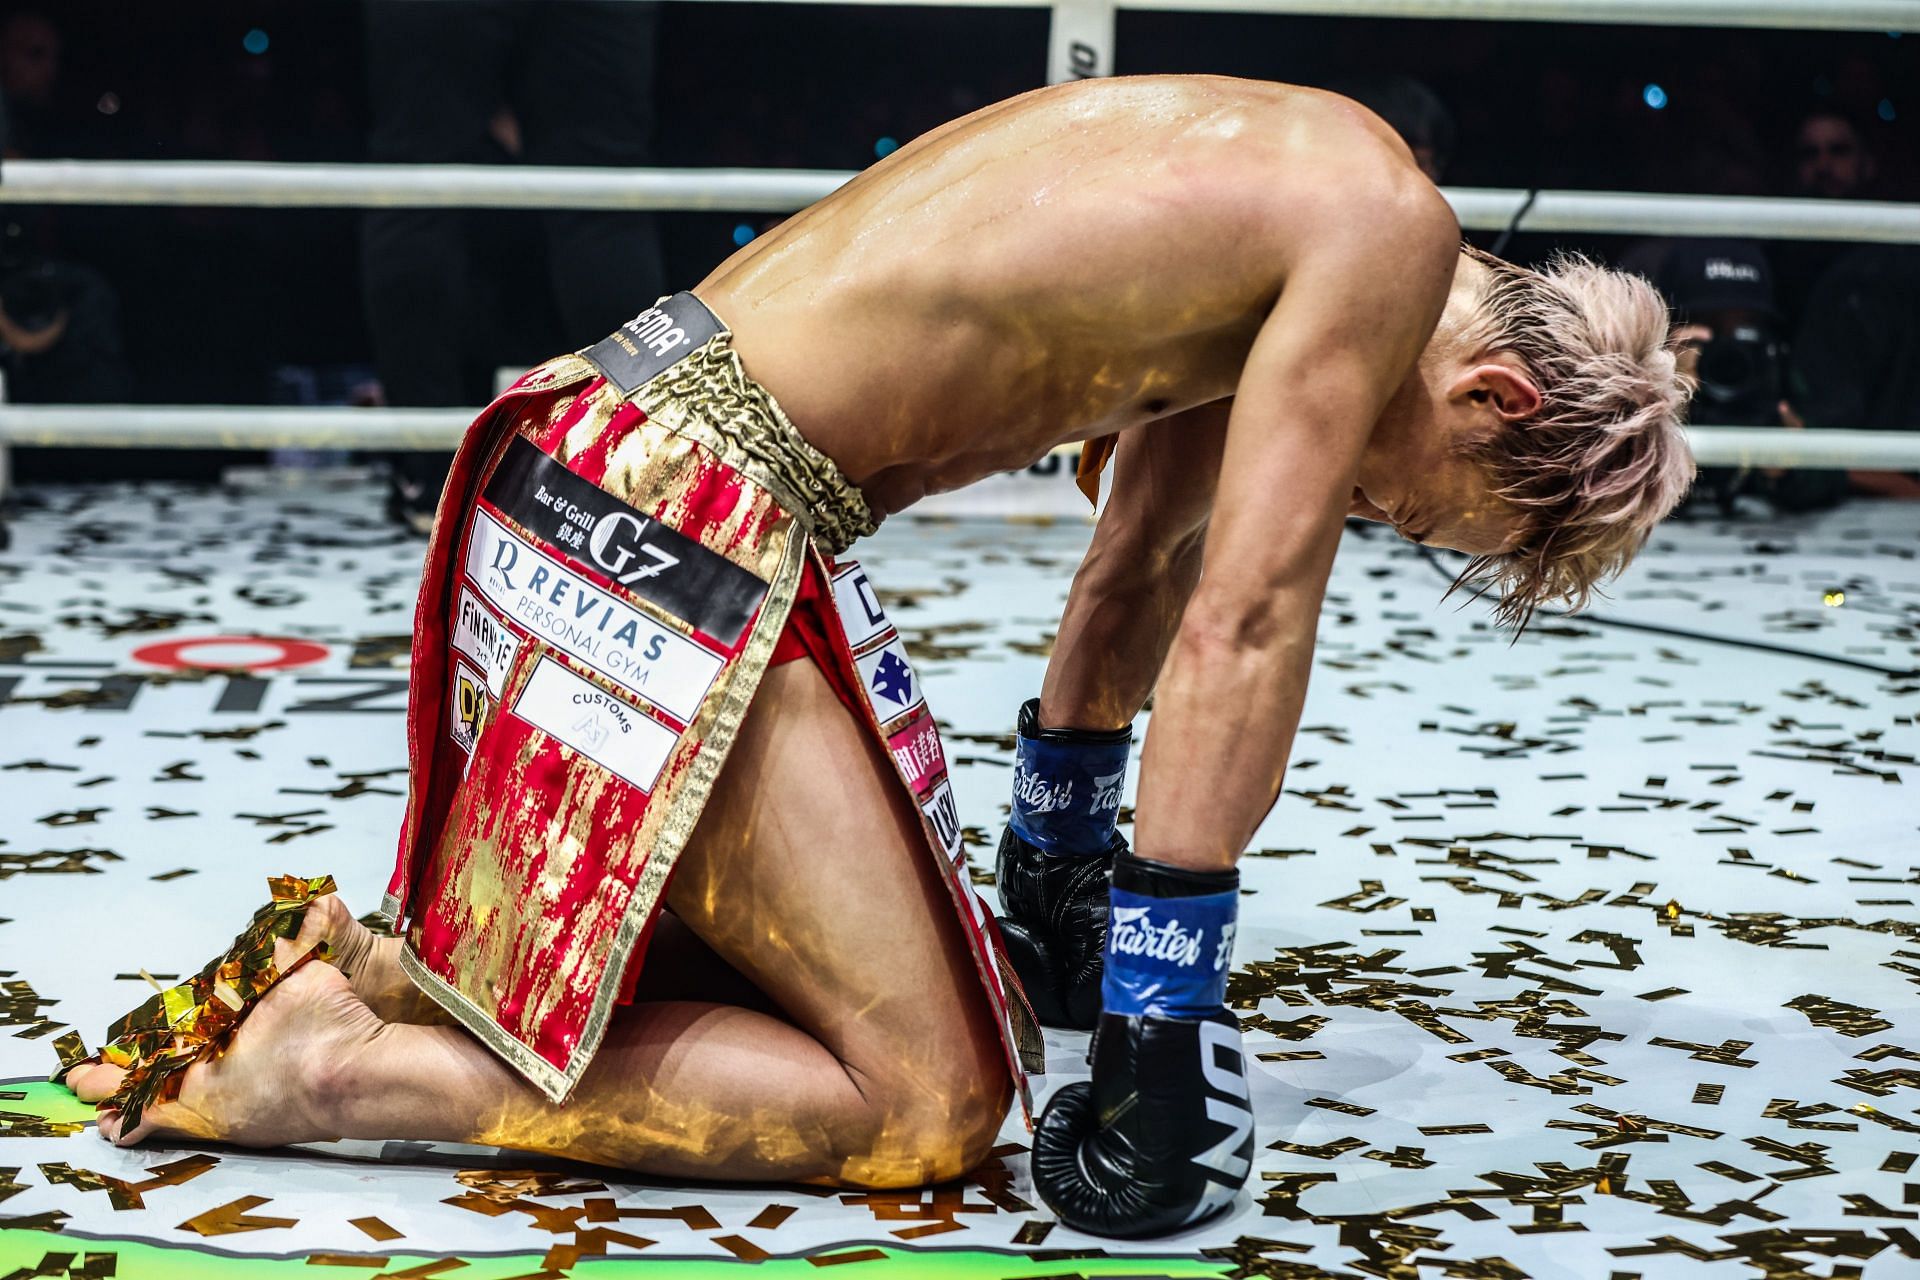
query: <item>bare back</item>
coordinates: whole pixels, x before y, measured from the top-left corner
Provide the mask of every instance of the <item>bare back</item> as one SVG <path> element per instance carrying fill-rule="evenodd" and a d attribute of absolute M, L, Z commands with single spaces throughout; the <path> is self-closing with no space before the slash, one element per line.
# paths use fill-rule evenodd
<path fill-rule="evenodd" d="M 1419 178 L 1409 152 L 1379 119 L 1337 96 L 1278 84 L 1211 77 L 1145 77 L 1044 88 L 972 114 L 922 137 L 728 259 L 695 290 L 731 327 L 743 359 L 811 441 L 836 460 L 884 514 L 924 496 L 1029 463 L 1054 445 L 1125 429 L 1233 394 L 1244 360 L 1308 238 L 1290 231 L 1296 209 L 1323 208 L 1354 175 Z"/>

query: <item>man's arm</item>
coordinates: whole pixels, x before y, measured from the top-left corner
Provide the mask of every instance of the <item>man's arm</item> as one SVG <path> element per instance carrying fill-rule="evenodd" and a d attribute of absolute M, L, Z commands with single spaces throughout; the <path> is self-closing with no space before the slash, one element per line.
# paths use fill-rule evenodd
<path fill-rule="evenodd" d="M 1133 721 L 1153 689 L 1199 573 L 1202 545 L 1226 436 L 1230 400 L 1222 400 L 1122 433 L 1116 452 L 1113 486 L 1087 554 L 1074 578 L 1042 688 L 1040 721 L 1051 727 L 1100 730 L 1120 729 Z"/>
<path fill-rule="evenodd" d="M 1239 899 L 1238 857 L 1276 796 L 1303 700 L 1322 593 L 1364 450 L 1383 409 L 1412 370 L 1444 305 L 1457 257 L 1453 220 L 1431 187 L 1334 175 L 1308 192 L 1277 229 L 1274 261 L 1285 284 L 1245 362 L 1232 408 L 1200 578 L 1179 625 L 1148 734 L 1134 852 L 1113 857 L 1091 1078 L 1057 1090 L 1035 1131 L 1031 1159 L 1036 1188 L 1061 1221 L 1079 1230 L 1126 1236 L 1158 1234 L 1195 1224 L 1230 1207 L 1251 1170 L 1254 1122 L 1239 1023 L 1224 1003 Z"/>
<path fill-rule="evenodd" d="M 1312 256 L 1295 265 L 1249 356 L 1234 403 L 1200 581 L 1181 622 L 1160 687 L 1145 747 L 1136 834 L 1137 856 L 1194 870 L 1219 871 L 1233 866 L 1277 797 L 1306 690 L 1321 601 L 1363 452 L 1376 420 L 1415 364 L 1440 314 L 1456 262 L 1455 242 L 1435 233 L 1433 213 L 1417 207 L 1380 210 L 1292 242 L 1314 246 Z"/>
<path fill-rule="evenodd" d="M 1005 947 L 1035 1013 L 1045 1025 L 1090 1029 L 1099 1016 L 1099 984 L 1108 910 L 1108 871 L 1125 842 L 1116 835 L 1120 793 L 1131 744 L 1131 722 L 1151 690 L 1199 570 L 1201 541 L 1226 433 L 1229 406 L 1223 401 L 1121 434 L 1113 492 L 1071 591 L 1039 702 L 1023 705 L 1017 718 L 1013 798 L 995 863 Z"/>

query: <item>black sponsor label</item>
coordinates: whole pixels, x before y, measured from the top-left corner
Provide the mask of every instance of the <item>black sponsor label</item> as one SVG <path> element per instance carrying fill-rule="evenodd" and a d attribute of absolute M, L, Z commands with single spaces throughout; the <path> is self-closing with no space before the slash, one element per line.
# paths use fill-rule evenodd
<path fill-rule="evenodd" d="M 486 485 L 484 499 L 535 537 L 603 575 L 622 588 L 730 646 L 735 645 L 766 595 L 767 585 L 760 577 L 685 535 L 640 512 L 571 471 L 524 438 L 515 437 Z"/>
<path fill-rule="evenodd" d="M 718 318 L 691 293 L 681 292 L 644 311 L 583 353 L 626 396 L 696 349 L 724 328 Z"/>

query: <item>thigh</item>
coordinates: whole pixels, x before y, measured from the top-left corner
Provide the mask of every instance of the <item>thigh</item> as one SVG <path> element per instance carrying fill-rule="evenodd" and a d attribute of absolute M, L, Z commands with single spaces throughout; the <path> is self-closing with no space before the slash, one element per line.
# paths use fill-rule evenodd
<path fill-rule="evenodd" d="M 835 695 L 814 663 L 803 659 L 769 670 L 699 826 L 675 871 L 669 899 L 682 920 L 854 1072 L 924 1070 L 934 1079 L 985 1073 L 1005 1078 L 997 1031 L 969 949 L 911 801 L 869 733 Z"/>

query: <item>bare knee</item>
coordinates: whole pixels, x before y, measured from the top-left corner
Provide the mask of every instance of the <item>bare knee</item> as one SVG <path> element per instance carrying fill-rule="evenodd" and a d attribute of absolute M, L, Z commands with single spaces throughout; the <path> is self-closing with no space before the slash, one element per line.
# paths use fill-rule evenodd
<path fill-rule="evenodd" d="M 926 1074 L 902 1073 L 902 1078 L 868 1085 L 864 1091 L 870 1103 L 863 1122 L 848 1134 L 838 1181 L 872 1190 L 920 1186 L 958 1178 L 984 1161 L 995 1144 L 1012 1101 L 1013 1083 L 996 1043 L 991 1052 L 962 1054 L 962 1060 Z"/>

